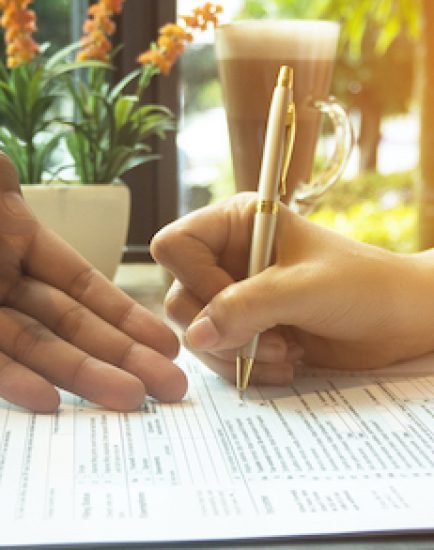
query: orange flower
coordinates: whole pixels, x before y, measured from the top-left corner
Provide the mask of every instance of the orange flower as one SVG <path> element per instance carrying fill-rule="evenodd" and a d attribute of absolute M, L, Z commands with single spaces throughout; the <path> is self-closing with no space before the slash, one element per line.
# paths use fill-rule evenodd
<path fill-rule="evenodd" d="M 139 56 L 137 60 L 140 64 L 145 65 L 151 64 L 156 66 L 162 74 L 168 75 L 171 68 L 178 58 L 183 52 L 187 43 L 193 41 L 193 36 L 190 31 L 194 29 L 206 30 L 209 24 L 215 27 L 218 23 L 218 14 L 222 12 L 222 6 L 207 2 L 202 7 L 198 7 L 193 10 L 193 15 L 182 16 L 185 27 L 174 23 L 169 23 L 160 28 L 157 42 L 153 44 L 151 48 Z"/>
<path fill-rule="evenodd" d="M 118 14 L 122 12 L 122 11 L 124 0 L 103 0 L 103 4 L 104 4 L 108 12 L 115 13 L 113 14 Z"/>
<path fill-rule="evenodd" d="M 111 17 L 115 14 L 121 13 L 123 6 L 124 0 L 99 0 L 99 2 L 90 6 L 88 10 L 88 17 L 83 26 L 84 35 L 82 39 L 82 47 L 77 56 L 77 60 L 84 60 L 91 59 L 103 61 L 108 61 L 112 45 L 109 37 L 116 31 L 116 26 Z"/>
<path fill-rule="evenodd" d="M 149 49 L 141 54 L 138 58 L 138 62 L 143 65 L 151 64 L 159 68 L 160 72 L 165 75 L 169 74 L 172 64 L 165 54 L 163 54 L 161 50 L 155 49 Z"/>
<path fill-rule="evenodd" d="M 193 15 L 187 16 L 182 16 L 186 24 L 187 25 L 192 28 L 197 28 L 201 30 L 206 30 L 209 24 L 216 26 L 218 23 L 218 16 L 223 10 L 222 6 L 208 2 L 201 7 L 198 7 L 193 10 Z"/>
<path fill-rule="evenodd" d="M 31 10 L 27 9 L 32 0 L 0 0 L 0 10 L 2 10 L 2 16 L 0 20 L 0 24 L 5 30 L 5 36 L 7 60 L 7 66 L 11 68 L 15 67 L 31 60 L 39 52 L 39 45 L 33 40 L 32 35 L 36 30 L 36 18 L 35 13 Z"/>
<path fill-rule="evenodd" d="M 19 8 L 23 9 L 28 7 L 28 5 L 34 0 L 15 0 L 13 3 Z M 11 0 L 0 0 L 0 9 L 2 10 L 6 8 L 7 6 L 11 4 Z"/>

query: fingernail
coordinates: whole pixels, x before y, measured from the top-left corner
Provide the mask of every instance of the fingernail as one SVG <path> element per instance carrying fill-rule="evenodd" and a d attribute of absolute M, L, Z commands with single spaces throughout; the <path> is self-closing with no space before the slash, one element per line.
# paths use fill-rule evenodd
<path fill-rule="evenodd" d="M 10 212 L 15 215 L 23 215 L 28 213 L 27 208 L 21 196 L 17 192 L 8 191 L 3 194 L 3 200 L 5 205 Z"/>
<path fill-rule="evenodd" d="M 220 336 L 214 323 L 209 317 L 202 317 L 191 324 L 188 328 L 185 335 L 185 340 L 188 346 L 190 346 L 196 349 L 205 349 L 213 347 L 220 340 Z"/>

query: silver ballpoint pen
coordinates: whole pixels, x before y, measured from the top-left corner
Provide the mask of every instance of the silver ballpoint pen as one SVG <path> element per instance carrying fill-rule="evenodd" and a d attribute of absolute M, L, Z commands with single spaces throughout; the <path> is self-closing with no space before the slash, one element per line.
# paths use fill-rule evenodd
<path fill-rule="evenodd" d="M 273 247 L 280 196 L 284 195 L 286 191 L 286 178 L 293 147 L 295 132 L 295 111 L 293 101 L 293 70 L 287 66 L 281 66 L 278 75 L 276 85 L 273 91 L 268 118 L 258 188 L 258 199 L 253 228 L 248 271 L 248 277 L 254 276 L 269 266 Z M 255 335 L 251 341 L 238 351 L 236 363 L 236 386 L 242 400 L 249 381 L 255 358 L 259 335 Z"/>

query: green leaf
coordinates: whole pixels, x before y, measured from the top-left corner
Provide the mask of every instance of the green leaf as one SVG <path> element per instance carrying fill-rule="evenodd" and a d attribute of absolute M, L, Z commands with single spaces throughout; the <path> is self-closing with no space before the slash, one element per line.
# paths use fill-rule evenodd
<path fill-rule="evenodd" d="M 138 93 L 140 97 L 143 92 L 148 86 L 152 78 L 160 73 L 159 68 L 151 64 L 146 64 L 148 65 L 144 65 L 141 71 L 141 75 L 139 81 L 138 88 L 139 92 Z"/>
<path fill-rule="evenodd" d="M 381 55 L 385 53 L 393 41 L 401 30 L 401 23 L 398 17 L 394 17 L 389 19 L 383 27 L 378 37 L 375 50 L 376 49 L 377 53 Z"/>
<path fill-rule="evenodd" d="M 137 69 L 128 74 L 117 84 L 113 88 L 108 97 L 108 101 L 110 102 L 114 101 L 117 97 L 124 89 L 127 85 L 141 74 L 141 69 Z"/>
<path fill-rule="evenodd" d="M 34 166 L 33 176 L 36 182 L 42 181 L 43 172 L 48 171 L 50 167 L 51 156 L 54 150 L 57 146 L 59 142 L 63 137 L 64 133 L 54 135 L 49 138 L 47 142 L 38 144 L 35 149 L 33 166 Z"/>
<path fill-rule="evenodd" d="M 62 65 L 55 67 L 50 71 L 49 76 L 50 80 L 66 73 L 79 70 L 93 68 L 97 68 L 107 70 L 113 70 L 114 67 L 106 63 L 100 61 L 94 60 L 90 60 L 86 61 L 74 61 L 62 64 Z"/>
<path fill-rule="evenodd" d="M 392 10 L 392 0 L 379 0 L 377 4 L 377 6 L 375 10 L 375 17 L 378 21 L 382 22 L 387 21 L 391 14 Z"/>
<path fill-rule="evenodd" d="M 116 128 L 121 128 L 127 121 L 134 107 L 138 103 L 138 98 L 135 96 L 120 96 L 116 101 L 114 107 L 114 117 Z"/>
<path fill-rule="evenodd" d="M 129 159 L 129 161 L 125 163 L 124 171 L 127 171 L 135 167 L 150 161 L 157 160 L 161 159 L 161 155 L 157 154 L 147 154 L 149 155 L 133 156 L 135 157 Z"/>
<path fill-rule="evenodd" d="M 139 107 L 136 112 L 138 117 L 145 117 L 153 113 L 160 113 L 166 115 L 173 118 L 173 114 L 171 110 L 164 106 L 162 105 L 148 104 Z"/>
<path fill-rule="evenodd" d="M 9 74 L 3 62 L 1 60 L 0 62 L 0 78 L 4 81 L 8 81 L 9 77 Z"/>
<path fill-rule="evenodd" d="M 65 141 L 69 152 L 74 160 L 75 169 L 81 182 L 91 182 L 91 168 L 90 164 L 92 161 L 88 153 L 87 141 L 82 134 L 77 132 L 75 133 L 71 133 L 67 135 Z"/>
<path fill-rule="evenodd" d="M 76 42 L 64 47 L 54 54 L 46 61 L 45 66 L 48 71 L 51 71 L 55 66 L 61 62 L 63 62 L 66 57 L 82 47 L 81 41 Z"/>
<path fill-rule="evenodd" d="M 30 102 L 29 109 L 30 111 L 32 105 L 37 101 L 37 98 L 40 94 L 42 75 L 43 74 L 42 70 L 37 70 L 31 77 L 29 83 L 27 94 L 28 98 Z"/>
<path fill-rule="evenodd" d="M 103 182 L 111 181 L 115 179 L 124 172 L 125 168 L 124 168 L 133 153 L 133 148 L 131 147 L 119 146 L 110 151 L 110 155 L 106 156 L 104 165 L 101 167 L 102 169 L 98 174 L 96 181 Z"/>
<path fill-rule="evenodd" d="M 0 149 L 10 158 L 17 170 L 20 183 L 30 183 L 27 171 L 27 151 L 24 143 L 19 140 L 13 135 L 3 128 L 0 127 Z"/>

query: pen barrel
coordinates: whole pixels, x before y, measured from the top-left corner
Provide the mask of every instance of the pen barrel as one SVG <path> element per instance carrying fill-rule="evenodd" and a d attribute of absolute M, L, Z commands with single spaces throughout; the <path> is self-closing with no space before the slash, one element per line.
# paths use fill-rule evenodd
<path fill-rule="evenodd" d="M 248 272 L 249 277 L 255 276 L 266 269 L 270 265 L 276 227 L 279 197 L 279 191 L 286 131 L 286 117 L 292 97 L 292 90 L 289 86 L 289 82 L 279 80 L 277 85 L 274 89 L 270 105 L 258 189 L 258 202 L 254 222 Z M 239 350 L 237 361 L 237 387 L 244 390 L 248 383 L 260 335 L 255 335 L 248 343 Z"/>
<path fill-rule="evenodd" d="M 277 218 L 277 210 L 274 212 L 257 212 L 255 215 L 252 239 L 252 244 L 249 263 L 248 276 L 251 277 L 258 274 L 268 267 L 270 263 L 273 248 L 275 231 Z M 239 354 L 243 357 L 255 357 L 259 336 L 255 335 L 253 339 L 240 350 Z"/>
<path fill-rule="evenodd" d="M 284 87 L 276 87 L 273 92 L 272 98 L 269 111 L 269 117 L 265 136 L 263 153 L 258 188 L 258 192 L 260 200 L 275 201 L 279 200 L 279 182 L 282 169 L 283 153 L 286 131 L 286 115 L 289 104 L 292 98 L 292 91 Z"/>
<path fill-rule="evenodd" d="M 251 277 L 261 272 L 269 266 L 271 258 L 276 228 L 277 216 L 277 209 L 273 212 L 257 212 L 255 216 L 252 237 L 252 243 L 249 262 L 248 272 L 248 276 Z"/>

